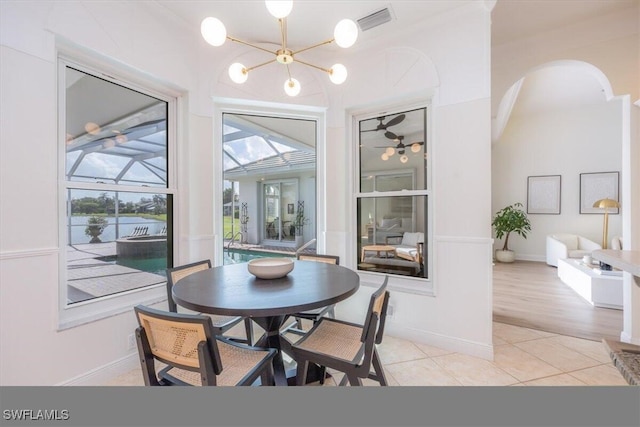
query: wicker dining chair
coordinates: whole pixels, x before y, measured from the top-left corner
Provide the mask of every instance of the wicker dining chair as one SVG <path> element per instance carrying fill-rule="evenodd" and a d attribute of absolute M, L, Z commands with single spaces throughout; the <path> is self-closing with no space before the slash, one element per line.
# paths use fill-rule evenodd
<path fill-rule="evenodd" d="M 348 382 L 353 386 L 362 386 L 362 378 L 368 378 L 379 382 L 382 387 L 388 384 L 376 347 L 382 341 L 389 297 L 389 293 L 386 289 L 389 276 L 385 276 L 383 283 L 371 296 L 369 305 L 364 325 L 324 317 L 319 320 L 307 334 L 292 346 L 293 357 L 297 364 L 297 370 L 296 381 L 297 385 L 304 385 L 309 363 L 315 363 L 321 366 L 330 368 L 346 373 L 339 385 L 344 386 Z M 370 370 L 373 363 L 373 372 Z"/>
<path fill-rule="evenodd" d="M 172 296 L 172 288 L 177 281 L 193 273 L 211 268 L 211 264 L 210 260 L 203 260 L 176 267 L 166 269 L 167 277 L 167 298 L 169 311 L 176 313 L 178 312 L 178 308 Z M 252 320 L 247 317 L 205 314 L 211 317 L 214 329 L 215 335 L 223 335 L 234 326 L 244 320 L 246 338 L 228 337 L 235 341 L 242 342 L 251 345 L 253 344 L 253 327 Z"/>
<path fill-rule="evenodd" d="M 243 386 L 258 385 L 257 379 L 260 378 L 260 385 L 274 385 L 274 373 L 272 361 L 277 352 L 276 349 L 253 347 L 238 343 L 221 336 L 216 336 L 211 318 L 207 316 L 168 312 L 138 305 L 134 309 L 139 325 L 135 332 L 145 386 L 199 386 Z M 156 373 L 155 360 L 167 365 Z"/>
<path fill-rule="evenodd" d="M 291 315 L 296 321 L 284 329 L 283 333 L 289 332 L 300 335 L 306 334 L 306 332 L 303 328 L 303 319 L 310 320 L 315 324 L 319 319 L 325 316 L 335 318 L 335 304 L 311 310 L 295 313 Z M 297 260 L 320 262 L 339 265 L 339 257 L 334 255 L 314 254 L 297 254 Z"/>

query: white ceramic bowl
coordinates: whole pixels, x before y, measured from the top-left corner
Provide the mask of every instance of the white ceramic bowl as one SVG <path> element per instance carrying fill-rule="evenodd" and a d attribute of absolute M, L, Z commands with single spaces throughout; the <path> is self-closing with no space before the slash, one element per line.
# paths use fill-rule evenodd
<path fill-rule="evenodd" d="M 248 264 L 248 268 L 249 272 L 258 278 L 263 279 L 272 279 L 284 277 L 294 268 L 294 261 L 290 258 L 257 258 L 249 261 Z"/>

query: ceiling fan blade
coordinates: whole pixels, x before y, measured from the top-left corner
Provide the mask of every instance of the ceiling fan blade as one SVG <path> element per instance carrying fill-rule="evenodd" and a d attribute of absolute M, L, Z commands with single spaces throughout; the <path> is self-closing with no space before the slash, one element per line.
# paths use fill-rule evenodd
<path fill-rule="evenodd" d="M 386 130 L 385 135 L 387 138 L 395 140 L 400 138 L 394 133 Z"/>
<path fill-rule="evenodd" d="M 400 114 L 402 115 L 399 115 L 390 120 L 385 126 L 388 127 L 396 125 L 402 122 L 405 118 L 405 114 Z"/>

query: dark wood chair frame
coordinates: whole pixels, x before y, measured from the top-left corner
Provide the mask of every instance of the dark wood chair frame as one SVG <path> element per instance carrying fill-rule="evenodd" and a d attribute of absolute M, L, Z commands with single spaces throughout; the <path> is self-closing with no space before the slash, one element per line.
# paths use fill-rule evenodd
<path fill-rule="evenodd" d="M 332 318 L 335 318 L 335 305 L 329 305 L 318 309 L 295 313 L 291 316 L 296 319 L 296 322 L 285 328 L 283 332 L 289 332 L 301 335 L 307 334 L 303 329 L 302 322 L 303 319 L 310 320 L 315 324 L 318 320 L 326 315 Z M 320 254 L 297 254 L 297 259 L 301 260 L 323 262 L 328 262 L 323 260 L 328 260 L 335 265 L 339 265 L 339 256 Z"/>
<path fill-rule="evenodd" d="M 276 349 L 253 347 L 238 343 L 224 337 L 215 334 L 215 330 L 210 317 L 202 315 L 195 315 L 162 311 L 137 304 L 134 308 L 140 326 L 136 330 L 136 339 L 144 380 L 146 386 L 191 386 L 191 384 L 184 382 L 168 373 L 172 368 L 177 368 L 197 372 L 201 375 L 202 385 L 211 386 L 216 386 L 216 376 L 222 373 L 223 367 L 218 348 L 217 341 L 241 348 L 255 350 L 262 350 L 268 355 L 235 385 L 242 386 L 252 386 L 260 376 L 260 385 L 274 385 L 274 371 L 272 361 L 277 352 Z M 158 356 L 153 353 L 147 333 L 138 316 L 139 312 L 160 320 L 200 325 L 204 330 L 206 341 L 200 341 L 197 346 L 198 352 L 199 368 L 190 367 Z M 156 375 L 155 364 L 155 359 L 169 366 L 162 369 Z"/>
<path fill-rule="evenodd" d="M 247 317 L 245 318 L 239 317 L 221 325 L 214 325 L 213 327 L 216 335 L 222 335 L 241 321 L 244 320 L 246 338 L 228 337 L 229 339 L 250 345 L 254 345 L 253 336 L 253 324 L 251 319 Z M 172 294 L 172 290 L 174 283 L 171 273 L 201 265 L 206 265 L 208 269 L 212 267 L 211 261 L 207 259 L 171 268 L 166 268 L 167 284 L 166 282 L 168 307 L 170 312 L 177 313 L 177 305 L 173 299 Z"/>
<path fill-rule="evenodd" d="M 346 373 L 339 385 L 344 386 L 348 382 L 353 386 L 362 386 L 361 378 L 368 378 L 379 382 L 381 386 L 387 386 L 388 384 L 375 344 L 379 344 L 382 342 L 389 297 L 389 293 L 386 289 L 389 276 L 385 276 L 383 284 L 372 294 L 369 305 L 364 325 L 334 319 L 322 318 L 314 326 L 303 338 L 292 346 L 293 357 L 297 363 L 296 385 L 304 385 L 309 363 L 313 362 L 323 367 L 327 367 Z M 314 333 L 314 330 L 321 326 L 322 322 L 335 322 L 362 328 L 361 340 L 363 344 L 358 354 L 350 361 L 334 357 L 326 354 L 314 352 L 298 347 L 301 343 Z M 376 310 L 376 300 L 380 297 L 384 298 L 378 313 Z M 375 370 L 371 373 L 371 364 Z"/>

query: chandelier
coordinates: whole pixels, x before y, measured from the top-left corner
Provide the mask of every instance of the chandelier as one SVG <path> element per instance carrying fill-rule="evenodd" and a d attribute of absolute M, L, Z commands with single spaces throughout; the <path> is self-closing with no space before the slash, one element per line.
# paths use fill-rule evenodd
<path fill-rule="evenodd" d="M 347 71 L 344 65 L 337 63 L 328 69 L 302 61 L 296 55 L 317 47 L 334 42 L 342 48 L 348 48 L 354 44 L 358 36 L 358 27 L 352 20 L 343 19 L 336 25 L 333 38 L 305 48 L 294 51 L 287 46 L 287 23 L 286 18 L 292 10 L 293 1 L 264 1 L 269 13 L 278 19 L 281 35 L 281 46 L 277 50 L 272 51 L 256 45 L 227 35 L 226 29 L 223 23 L 215 17 L 206 17 L 201 24 L 201 33 L 206 42 L 214 46 L 221 46 L 227 39 L 271 54 L 275 57 L 268 61 L 251 67 L 247 67 L 240 63 L 232 63 L 228 70 L 231 80 L 236 83 L 241 84 L 247 81 L 249 72 L 260 67 L 276 62 L 285 66 L 287 71 L 287 78 L 284 84 L 284 89 L 287 95 L 292 96 L 299 95 L 301 88 L 300 82 L 292 77 L 289 66 L 295 62 L 326 72 L 333 84 L 341 84 L 347 79 Z"/>

